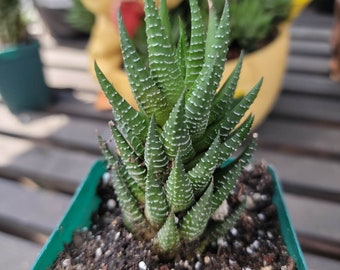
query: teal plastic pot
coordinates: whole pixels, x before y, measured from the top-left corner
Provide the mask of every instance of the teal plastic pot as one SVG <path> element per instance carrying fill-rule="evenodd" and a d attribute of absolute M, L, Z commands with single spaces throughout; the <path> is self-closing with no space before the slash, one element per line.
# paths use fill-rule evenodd
<path fill-rule="evenodd" d="M 106 171 L 106 163 L 98 160 L 92 167 L 89 174 L 78 189 L 74 196 L 69 208 L 67 212 L 60 223 L 52 234 L 39 255 L 32 269 L 33 270 L 49 269 L 50 268 L 60 252 L 64 249 L 64 245 L 70 243 L 72 239 L 73 232 L 79 229 L 90 226 L 91 222 L 91 217 L 98 207 L 100 203 L 100 198 L 96 195 L 96 191 L 98 184 L 101 180 L 102 176 Z M 306 270 L 308 269 L 302 252 L 299 243 L 288 214 L 287 209 L 283 200 L 283 192 L 276 174 L 273 168 L 269 167 L 269 171 L 273 177 L 274 185 L 274 195 L 273 200 L 277 208 L 280 222 L 281 232 L 289 253 L 294 259 L 299 270 Z"/>
<path fill-rule="evenodd" d="M 28 43 L 10 47 L 4 50 L 0 51 L 0 95 L 7 106 L 12 113 L 17 114 L 22 112 L 42 109 L 50 103 L 50 96 L 49 89 L 45 82 L 42 64 L 39 53 L 40 44 L 35 40 Z"/>

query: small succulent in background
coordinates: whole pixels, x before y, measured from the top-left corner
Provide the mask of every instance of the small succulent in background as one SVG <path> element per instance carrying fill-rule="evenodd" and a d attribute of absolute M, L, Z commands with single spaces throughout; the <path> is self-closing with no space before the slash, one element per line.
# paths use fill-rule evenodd
<path fill-rule="evenodd" d="M 23 18 L 21 11 L 21 5 L 19 0 L 1 0 L 0 3 L 0 48 L 3 47 L 14 44 L 16 44 L 27 41 L 28 35 L 26 29 L 26 24 Z"/>
<path fill-rule="evenodd" d="M 230 12 L 230 48 L 235 48 L 238 52 L 242 50 L 246 52 L 250 52 L 255 50 L 270 41 L 276 36 L 278 29 L 278 25 L 289 17 L 292 5 L 291 0 L 229 0 Z M 171 30 L 173 40 L 178 40 L 180 27 L 177 19 L 179 16 L 183 18 L 183 23 L 188 33 L 190 32 L 190 9 L 188 5 L 188 1 L 183 1 L 177 8 L 170 10 L 169 15 L 170 22 L 173 26 Z M 142 56 L 147 54 L 147 47 L 145 43 L 145 23 L 137 31 L 138 34 L 134 37 L 133 41 L 138 51 Z M 208 24 L 209 10 L 208 2 L 204 0 L 199 0 L 199 5 L 202 11 L 203 22 L 207 28 Z M 222 14 L 225 0 L 212 0 L 218 17 Z"/>
<path fill-rule="evenodd" d="M 290 8 L 290 0 L 235 0 L 230 0 L 231 26 L 231 41 L 241 48 L 243 48 L 249 52 L 254 50 L 272 39 L 277 33 L 277 25 L 289 16 Z"/>
<path fill-rule="evenodd" d="M 231 33 L 231 39 L 241 47 L 239 48 L 245 48 L 249 51 L 256 49 L 257 43 L 267 37 L 268 34 L 272 28 L 272 22 L 275 14 L 267 13 L 266 14 L 262 1 L 246 0 L 239 1 L 237 0 L 231 0 L 230 3 L 231 17 L 231 27 L 233 30 Z"/>
<path fill-rule="evenodd" d="M 148 54 L 147 65 L 142 61 L 132 43 L 120 17 L 119 22 L 121 44 L 125 67 L 133 93 L 140 111 L 134 110 L 116 91 L 97 65 L 95 67 L 98 79 L 104 92 L 112 105 L 114 120 L 110 125 L 115 144 L 114 151 L 110 150 L 109 143 L 99 136 L 101 149 L 112 170 L 115 192 L 121 208 L 125 225 L 138 239 L 153 239 L 155 250 L 162 256 L 171 258 L 180 252 L 193 252 L 197 249 L 201 250 L 213 240 L 225 233 L 235 224 L 242 212 L 242 205 L 233 213 L 219 220 L 213 218 L 214 214 L 233 189 L 242 170 L 249 162 L 256 143 L 256 137 L 248 138 L 254 117 L 249 114 L 245 121 L 241 120 L 256 97 L 261 85 L 261 79 L 250 92 L 238 101 L 233 98 L 242 63 L 242 54 L 235 69 L 217 94 L 230 39 L 229 8 L 226 1 L 221 17 L 217 16 L 213 6 L 210 6 L 207 30 L 197 0 L 190 0 L 191 24 L 189 39 L 182 20 L 178 21 L 180 35 L 176 44 L 171 34 L 172 30 L 165 1 L 162 1 L 159 11 L 152 0 L 145 0 L 145 24 Z M 220 166 L 231 156 L 235 157 L 223 167 Z"/>
<path fill-rule="evenodd" d="M 94 23 L 95 18 L 94 14 L 87 10 L 85 6 L 83 4 L 81 0 L 73 0 L 73 4 L 71 8 L 69 10 L 67 16 L 67 20 L 71 25 L 77 29 L 86 33 L 90 33 L 91 30 Z"/>

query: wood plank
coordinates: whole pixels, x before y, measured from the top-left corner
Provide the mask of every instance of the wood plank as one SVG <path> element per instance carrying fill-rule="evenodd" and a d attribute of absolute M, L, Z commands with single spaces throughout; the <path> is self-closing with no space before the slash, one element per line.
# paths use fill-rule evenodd
<path fill-rule="evenodd" d="M 86 175 L 94 162 L 102 156 L 94 155 L 79 151 L 63 149 L 47 145 L 38 145 L 26 140 L 0 135 L 0 147 L 1 151 L 0 160 L 0 176 L 12 179 L 17 179 L 28 178 L 40 185 L 53 189 L 55 189 L 69 193 L 73 193 L 79 184 Z"/>
<path fill-rule="evenodd" d="M 312 7 L 310 6 L 305 8 L 301 14 L 296 18 L 294 22 L 294 26 L 298 26 L 300 25 L 312 27 L 323 28 L 328 28 L 332 25 L 333 19 L 331 14 L 326 14 L 318 12 Z"/>
<path fill-rule="evenodd" d="M 339 100 L 334 99 L 330 99 L 312 96 L 300 95 L 293 94 L 288 92 L 283 92 L 279 98 L 271 114 L 277 117 L 289 117 L 293 119 L 300 119 L 312 121 L 321 121 L 328 124 L 333 124 L 337 125 L 340 124 L 340 111 Z"/>
<path fill-rule="evenodd" d="M 58 114 L 63 113 L 74 116 L 82 117 L 88 119 L 101 120 L 107 122 L 113 119 L 113 116 L 110 110 L 104 111 L 100 111 L 95 109 L 93 104 L 96 97 L 96 93 L 87 93 L 85 98 L 84 95 L 83 90 L 80 94 L 79 91 L 54 91 L 54 93 L 57 97 L 58 101 L 46 109 L 50 113 Z"/>
<path fill-rule="evenodd" d="M 310 270 L 339 270 L 340 265 L 340 261 L 338 260 L 328 258 L 308 253 L 305 253 L 304 255 L 308 266 Z"/>
<path fill-rule="evenodd" d="M 327 239 L 331 239 L 338 242 L 340 246 L 340 204 L 323 201 L 319 201 L 311 198 L 302 197 L 286 193 L 284 194 L 285 200 L 293 225 L 297 231 L 306 234 L 315 235 L 319 237 L 323 237 Z"/>
<path fill-rule="evenodd" d="M 26 270 L 30 269 L 40 251 L 41 246 L 32 242 L 13 236 L 0 232 L 0 251 L 1 249 L 0 258 L 0 262 L 2 266 L 9 270 L 13 269 L 20 270 Z"/>
<path fill-rule="evenodd" d="M 71 148 L 84 150 L 98 154 L 100 153 L 96 137 L 97 131 L 105 137 L 111 136 L 107 122 L 90 120 L 90 119 L 71 117 L 65 114 L 48 114 L 41 112 L 33 112 L 28 114 L 24 114 L 21 118 L 13 115 L 9 111 L 5 106 L 0 104 L 0 114 L 3 118 L 0 122 L 0 133 L 11 135 L 18 137 L 27 138 L 37 140 L 49 142 L 53 144 L 60 145 Z"/>
<path fill-rule="evenodd" d="M 40 51 L 41 59 L 45 67 L 55 67 L 69 69 L 82 70 L 87 72 L 89 68 L 90 64 L 89 57 L 85 49 L 68 47 L 66 46 L 59 46 L 56 44 L 47 44 L 43 43 Z"/>
<path fill-rule="evenodd" d="M 302 152 L 314 154 L 318 154 L 324 156 L 332 156 L 336 158 L 340 157 L 340 129 L 332 127 L 316 125 L 309 123 L 294 121 L 296 122 L 280 119 L 268 118 L 264 124 L 259 128 L 259 145 L 264 148 L 274 148 L 288 151 L 292 153 Z"/>
<path fill-rule="evenodd" d="M 58 193 L 26 185 L 21 184 L 17 182 L 9 181 L 0 178 L 0 227 L 11 231 L 12 234 L 16 234 L 23 235 L 28 238 L 34 238 L 32 231 L 36 235 L 42 234 L 49 235 L 56 226 L 64 214 L 71 200 L 71 196 L 66 194 Z M 35 239 L 38 243 L 45 239 Z"/>
<path fill-rule="evenodd" d="M 44 69 L 45 79 L 48 86 L 56 88 L 70 88 L 79 90 L 84 91 L 90 91 L 94 92 L 100 89 L 99 83 L 92 76 L 89 71 L 83 70 L 79 70 L 59 68 L 54 67 L 45 67 Z"/>
<path fill-rule="evenodd" d="M 339 229 L 340 215 L 340 208 L 338 203 L 333 203 L 322 201 L 318 201 L 314 199 L 296 196 L 295 195 L 284 193 L 285 201 L 294 227 L 297 233 L 302 249 L 306 252 L 311 252 L 314 254 L 318 254 L 322 256 L 336 258 L 340 258 L 340 233 Z"/>
<path fill-rule="evenodd" d="M 340 257 L 340 241 L 334 239 L 329 237 L 323 237 L 316 234 L 317 233 L 311 234 L 299 231 L 297 231 L 298 238 L 302 249 L 303 251 L 334 259 L 339 259 Z"/>
<path fill-rule="evenodd" d="M 282 88 L 286 91 L 297 93 L 301 93 L 311 95 L 325 96 L 329 97 L 340 98 L 340 87 L 339 83 L 334 82 L 327 76 L 318 75 L 314 74 L 299 74 L 292 72 L 288 71 L 285 76 Z"/>
<path fill-rule="evenodd" d="M 306 73 L 324 75 L 328 75 L 329 73 L 329 59 L 324 57 L 309 56 L 293 55 L 295 56 L 291 56 L 288 58 L 288 62 L 287 69 L 291 72 L 302 72 Z"/>
<path fill-rule="evenodd" d="M 313 27 L 308 26 L 304 25 L 298 26 L 299 25 L 295 25 L 291 28 L 290 32 L 291 34 L 291 38 L 295 40 L 302 40 L 317 41 L 321 41 L 328 42 L 331 34 L 331 28 Z"/>
<path fill-rule="evenodd" d="M 312 42 L 303 40 L 295 40 L 293 39 L 290 44 L 290 57 L 294 57 L 297 55 L 310 55 L 319 56 L 330 57 L 331 52 L 330 43 L 328 42 L 320 41 L 316 41 Z"/>
<path fill-rule="evenodd" d="M 270 164 L 272 164 L 283 183 L 284 191 L 291 192 L 305 196 L 311 196 L 315 198 L 325 199 L 340 202 L 340 181 L 338 175 L 340 175 L 340 161 L 318 159 L 312 156 L 308 156 L 293 154 L 272 151 L 268 151 L 258 148 L 254 155 L 255 159 L 259 161 L 264 160 Z"/>

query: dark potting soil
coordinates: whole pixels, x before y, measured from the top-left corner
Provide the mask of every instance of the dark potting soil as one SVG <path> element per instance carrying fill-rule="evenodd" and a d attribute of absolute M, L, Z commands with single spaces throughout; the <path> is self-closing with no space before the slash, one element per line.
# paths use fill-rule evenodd
<path fill-rule="evenodd" d="M 256 164 L 255 166 L 251 165 L 243 172 L 233 194 L 228 199 L 228 208 L 232 211 L 242 200 L 246 199 L 246 210 L 238 222 L 225 236 L 220 238 L 215 242 L 202 254 L 195 254 L 190 258 L 182 258 L 178 255 L 175 260 L 170 262 L 163 262 L 151 251 L 152 241 L 142 242 L 134 239 L 133 235 L 125 229 L 117 206 L 112 194 L 113 191 L 109 184 L 103 185 L 98 191 L 103 200 L 100 210 L 93 216 L 93 227 L 75 233 L 72 241 L 59 256 L 51 269 L 60 270 L 104 270 L 133 269 L 140 270 L 153 269 L 164 270 L 177 269 L 208 270 L 212 269 L 249 270 L 289 270 L 296 269 L 294 261 L 289 255 L 283 242 L 280 232 L 276 208 L 272 202 L 272 182 L 271 175 L 267 172 L 265 164 Z"/>

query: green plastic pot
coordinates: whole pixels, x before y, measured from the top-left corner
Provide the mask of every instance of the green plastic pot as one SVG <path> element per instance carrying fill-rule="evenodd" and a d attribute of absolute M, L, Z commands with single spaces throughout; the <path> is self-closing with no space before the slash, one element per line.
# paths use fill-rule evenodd
<path fill-rule="evenodd" d="M 106 163 L 102 161 L 97 161 L 92 167 L 88 175 L 75 194 L 68 210 L 58 226 L 51 235 L 49 239 L 41 251 L 32 269 L 33 270 L 49 269 L 50 268 L 60 252 L 64 249 L 64 245 L 71 242 L 72 238 L 73 232 L 77 230 L 91 225 L 91 216 L 97 209 L 100 203 L 100 198 L 96 195 L 96 191 L 98 184 L 101 180 L 103 175 L 106 171 Z M 273 200 L 277 208 L 280 222 L 281 232 L 289 253 L 294 259 L 299 270 L 306 270 L 308 269 L 302 252 L 299 243 L 288 214 L 287 209 L 283 200 L 283 192 L 276 174 L 273 168 L 269 167 L 268 169 L 273 178 L 274 184 L 274 195 Z"/>
<path fill-rule="evenodd" d="M 38 41 L 34 40 L 28 43 L 10 47 L 4 50 L 0 51 L 0 95 L 7 106 L 12 113 L 17 114 L 22 112 L 42 109 L 50 103 L 50 96 L 49 89 L 45 82 L 42 63 L 40 58 L 39 51 L 40 46 Z"/>

